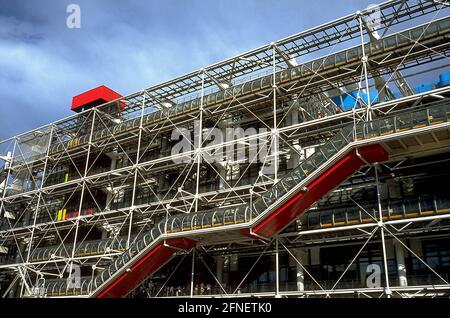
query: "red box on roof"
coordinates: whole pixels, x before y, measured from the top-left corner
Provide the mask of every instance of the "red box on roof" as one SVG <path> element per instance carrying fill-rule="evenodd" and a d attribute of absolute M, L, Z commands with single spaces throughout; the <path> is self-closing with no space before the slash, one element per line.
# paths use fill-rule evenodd
<path fill-rule="evenodd" d="M 102 85 L 73 97 L 72 102 L 71 110 L 77 112 L 85 110 L 122 97 L 120 94 L 105 86 L 106 85 Z M 120 105 L 121 109 L 125 109 L 125 103 L 121 102 Z"/>

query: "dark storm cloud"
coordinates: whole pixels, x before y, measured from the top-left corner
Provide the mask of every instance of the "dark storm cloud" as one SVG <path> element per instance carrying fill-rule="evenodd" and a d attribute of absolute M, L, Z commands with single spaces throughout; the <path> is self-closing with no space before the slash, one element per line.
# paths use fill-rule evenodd
<path fill-rule="evenodd" d="M 293 0 L 271 1 L 267 0 L 215 1 L 173 0 L 163 1 L 50 0 L 30 1 L 16 1 L 0 0 L 0 111 L 0 140 L 13 135 L 70 115 L 71 96 L 104 83 L 124 95 L 267 43 L 367 6 L 371 2 L 351 0 L 344 1 L 326 0 L 316 2 Z M 81 6 L 81 29 L 67 29 L 66 24 L 66 6 L 72 2 Z"/>

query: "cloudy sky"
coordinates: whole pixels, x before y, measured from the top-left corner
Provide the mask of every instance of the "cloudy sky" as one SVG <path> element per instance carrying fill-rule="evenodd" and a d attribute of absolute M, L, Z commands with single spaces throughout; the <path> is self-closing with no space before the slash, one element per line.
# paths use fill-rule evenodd
<path fill-rule="evenodd" d="M 289 35 L 367 7 L 373 1 L 359 0 L 318 0 L 314 1 L 298 0 L 138 0 L 127 1 L 113 0 L 0 0 L 0 140 L 72 114 L 70 106 L 72 96 L 99 85 L 104 84 L 125 95 L 194 70 Z M 68 29 L 65 23 L 69 14 L 65 11 L 70 3 L 77 3 L 81 9 L 81 29 Z"/>

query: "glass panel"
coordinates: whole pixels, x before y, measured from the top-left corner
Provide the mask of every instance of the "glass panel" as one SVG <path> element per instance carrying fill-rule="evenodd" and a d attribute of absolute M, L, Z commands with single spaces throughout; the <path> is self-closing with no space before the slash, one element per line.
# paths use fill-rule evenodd
<path fill-rule="evenodd" d="M 325 211 L 320 213 L 320 222 L 322 226 L 328 226 L 332 225 L 332 212 L 330 211 Z"/>
<path fill-rule="evenodd" d="M 169 230 L 174 232 L 182 230 L 181 229 L 181 227 L 182 223 L 180 219 L 176 218 L 172 219 L 171 219 L 169 224 L 168 229 Z"/>
<path fill-rule="evenodd" d="M 444 20 L 439 23 L 439 27 L 442 33 L 442 31 L 447 31 L 450 27 L 450 20 L 448 19 L 446 19 Z"/>
<path fill-rule="evenodd" d="M 262 79 L 258 79 L 254 81 L 253 80 L 252 87 L 252 91 L 254 90 L 258 90 L 262 87 L 261 86 Z"/>
<path fill-rule="evenodd" d="M 155 226 L 151 231 L 153 237 L 155 238 L 159 236 L 160 234 L 161 236 L 161 232 L 158 226 Z"/>
<path fill-rule="evenodd" d="M 439 212 L 443 210 L 448 209 L 450 206 L 450 200 L 449 200 L 445 198 L 438 198 L 440 197 L 436 198 L 436 203 L 437 209 Z"/>
<path fill-rule="evenodd" d="M 377 136 L 379 133 L 379 121 L 373 121 L 364 124 L 364 128 L 365 138 L 368 138 Z"/>
<path fill-rule="evenodd" d="M 329 142 L 327 143 L 321 147 L 321 149 L 325 156 L 327 156 L 329 158 L 334 155 L 337 151 L 334 146 L 333 143 Z"/>
<path fill-rule="evenodd" d="M 233 94 L 236 95 L 240 95 L 242 90 L 242 85 L 239 85 L 233 88 Z"/>
<path fill-rule="evenodd" d="M 419 126 L 423 126 L 427 124 L 428 122 L 428 118 L 426 109 L 422 111 L 413 113 L 412 114 L 413 127 Z"/>
<path fill-rule="evenodd" d="M 256 211 L 256 215 L 258 215 L 264 211 L 267 207 L 267 206 L 263 200 L 261 198 L 253 203 L 254 211 L 255 213 Z"/>
<path fill-rule="evenodd" d="M 398 34 L 397 39 L 399 44 L 405 44 L 410 42 L 409 36 L 409 31 L 405 31 L 407 32 L 402 32 Z"/>
<path fill-rule="evenodd" d="M 278 83 L 281 81 L 281 75 L 278 71 L 275 75 L 275 82 Z M 272 76 L 272 80 L 273 82 L 273 78 Z"/>
<path fill-rule="evenodd" d="M 407 214 L 410 213 L 414 214 L 419 212 L 418 200 L 408 200 L 404 202 L 405 211 Z"/>
<path fill-rule="evenodd" d="M 336 149 L 341 149 L 341 147 L 347 143 L 346 140 L 342 134 L 343 133 L 339 133 L 334 137 L 332 138 L 331 142 Z"/>
<path fill-rule="evenodd" d="M 356 207 L 354 207 L 347 210 L 347 217 L 348 221 L 353 221 L 358 220 L 359 222 L 360 216 L 360 212 L 358 208 Z"/>
<path fill-rule="evenodd" d="M 303 170 L 302 170 L 300 166 L 297 167 L 297 168 L 293 170 L 291 174 L 293 178 L 297 179 L 297 182 L 306 177 L 306 175 Z"/>
<path fill-rule="evenodd" d="M 412 121 L 411 114 L 404 114 L 396 116 L 396 125 L 397 131 L 402 131 L 400 130 L 408 129 L 411 125 Z"/>
<path fill-rule="evenodd" d="M 191 226 L 191 218 L 189 216 L 185 216 L 182 220 L 182 230 L 190 230 Z"/>
<path fill-rule="evenodd" d="M 142 251 L 146 246 L 145 242 L 142 240 L 141 240 L 137 242 L 137 251 Z"/>
<path fill-rule="evenodd" d="M 224 217 L 224 224 L 227 224 L 234 223 L 234 214 L 232 210 L 230 211 L 225 212 Z"/>
<path fill-rule="evenodd" d="M 426 35 L 428 36 L 438 32 L 438 25 L 436 24 L 433 24 L 429 25 L 426 31 Z"/>
<path fill-rule="evenodd" d="M 297 78 L 301 76 L 301 66 L 298 66 L 294 68 L 291 71 L 291 79 L 293 79 Z"/>
<path fill-rule="evenodd" d="M 286 71 L 282 71 L 281 76 L 281 81 L 284 81 L 282 82 L 289 80 L 290 78 L 290 71 L 288 70 L 284 70 Z"/>
<path fill-rule="evenodd" d="M 301 164 L 302 170 L 306 173 L 304 174 L 308 175 L 316 169 L 314 168 L 316 168 L 311 160 L 306 160 L 305 162 Z"/>
<path fill-rule="evenodd" d="M 246 214 L 245 216 L 246 208 L 242 207 L 243 208 L 239 208 L 233 213 L 237 216 L 235 216 L 236 222 L 237 223 L 245 222 Z"/>
<path fill-rule="evenodd" d="M 397 37 L 394 36 L 390 37 L 384 40 L 384 45 L 385 49 L 388 49 L 393 47 L 396 46 L 396 38 Z"/>
<path fill-rule="evenodd" d="M 316 151 L 310 158 L 313 163 L 316 167 L 318 167 L 324 163 L 325 163 L 327 159 L 326 158 L 323 154 L 319 151 L 320 149 Z"/>
<path fill-rule="evenodd" d="M 355 59 L 358 59 L 359 57 L 359 53 L 358 48 L 354 48 L 350 50 L 349 50 L 347 54 L 348 56 L 349 61 L 351 61 Z"/>
<path fill-rule="evenodd" d="M 264 88 L 270 86 L 271 86 L 271 84 L 272 76 L 270 75 L 266 76 L 262 79 L 262 88 Z"/>
<path fill-rule="evenodd" d="M 250 82 L 248 82 L 244 84 L 243 87 L 243 93 L 245 94 L 250 92 L 251 90 L 251 85 L 252 83 Z"/>
<path fill-rule="evenodd" d="M 342 63 L 346 61 L 346 52 L 343 52 L 339 53 L 335 55 L 336 61 L 337 64 Z"/>
<path fill-rule="evenodd" d="M 301 67 L 303 67 L 303 75 L 307 75 L 311 73 L 312 71 L 312 63 L 310 62 L 306 64 L 305 64 Z"/>
<path fill-rule="evenodd" d="M 320 214 L 317 212 L 309 212 L 308 217 L 308 226 L 312 226 L 319 225 L 320 218 L 319 217 Z"/>
<path fill-rule="evenodd" d="M 225 95 L 224 99 L 227 99 L 232 97 L 233 96 L 233 92 L 232 88 L 228 88 L 230 89 L 225 90 Z"/>
<path fill-rule="evenodd" d="M 222 101 L 224 97 L 224 93 L 223 91 L 219 91 L 216 95 L 216 98 L 217 102 Z"/>
<path fill-rule="evenodd" d="M 193 230 L 198 229 L 196 228 L 200 227 L 199 216 L 197 215 L 193 215 L 191 219 L 191 226 Z"/>
<path fill-rule="evenodd" d="M 202 226 L 204 227 L 208 227 L 212 225 L 212 213 L 205 213 L 204 215 L 203 213 L 202 220 Z"/>
<path fill-rule="evenodd" d="M 338 210 L 334 212 L 334 224 L 338 224 L 346 221 L 346 211 L 344 210 Z"/>
<path fill-rule="evenodd" d="M 218 210 L 220 211 L 218 211 L 214 213 L 212 222 L 214 226 L 222 225 L 223 223 L 223 213 L 225 212 Z"/>
<path fill-rule="evenodd" d="M 275 185 L 275 198 L 279 198 L 281 197 L 288 192 L 288 187 L 285 187 L 284 184 L 284 180 L 282 180 L 276 184 Z"/>
<path fill-rule="evenodd" d="M 289 174 L 281 181 L 283 182 L 285 187 L 289 189 L 289 188 L 293 188 L 297 183 L 295 177 L 290 174 Z"/>
<path fill-rule="evenodd" d="M 383 48 L 383 47 L 382 43 L 371 43 L 371 52 L 372 54 L 377 53 Z"/>
<path fill-rule="evenodd" d="M 313 62 L 313 70 L 314 72 L 318 72 L 322 67 L 322 60 L 317 61 Z"/>
<path fill-rule="evenodd" d="M 429 114 L 430 123 L 434 123 L 446 120 L 446 114 L 444 106 L 437 106 L 439 107 L 434 107 L 430 109 Z"/>
<path fill-rule="evenodd" d="M 324 68 L 326 68 L 334 64 L 333 56 L 329 56 L 329 57 L 324 58 Z"/>
<path fill-rule="evenodd" d="M 411 36 L 411 39 L 416 40 L 416 41 L 420 39 L 421 36 L 423 31 L 423 27 L 421 27 L 421 28 L 413 30 L 410 32 Z"/>
<path fill-rule="evenodd" d="M 195 99 L 193 100 L 192 100 L 191 104 L 191 108 L 193 109 L 197 109 L 199 107 L 200 101 L 199 99 Z"/>
<path fill-rule="evenodd" d="M 379 129 L 379 130 L 381 134 L 385 134 L 394 132 L 394 128 L 395 120 L 394 118 L 387 118 L 389 119 L 384 119 L 380 120 Z"/>
<path fill-rule="evenodd" d="M 158 236 L 165 232 L 166 222 L 166 220 L 161 221 L 156 227 L 158 231 L 157 233 L 159 234 L 157 234 Z"/>
<path fill-rule="evenodd" d="M 215 103 L 216 99 L 216 95 L 215 94 L 212 94 L 208 95 L 207 99 L 207 103 L 208 105 L 211 104 Z"/>
<path fill-rule="evenodd" d="M 434 203 L 432 199 L 433 198 L 427 197 L 421 197 L 420 200 L 420 206 L 421 212 L 434 212 Z"/>

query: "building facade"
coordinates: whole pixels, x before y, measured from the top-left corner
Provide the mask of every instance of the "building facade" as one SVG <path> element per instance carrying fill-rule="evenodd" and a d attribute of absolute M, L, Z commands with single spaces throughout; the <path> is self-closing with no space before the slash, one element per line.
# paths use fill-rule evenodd
<path fill-rule="evenodd" d="M 450 287 L 450 192 L 446 183 L 450 175 L 450 93 L 449 52 L 450 20 L 447 1 L 393 0 L 374 6 L 124 97 L 103 85 L 73 98 L 72 116 L 6 140 L 0 143 L 0 290 L 3 297 L 226 297 L 252 296 L 295 297 L 425 297 L 448 296 Z"/>

